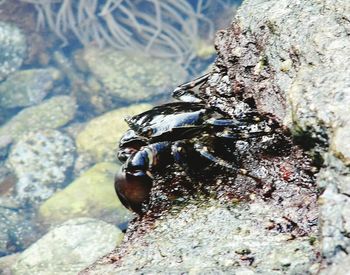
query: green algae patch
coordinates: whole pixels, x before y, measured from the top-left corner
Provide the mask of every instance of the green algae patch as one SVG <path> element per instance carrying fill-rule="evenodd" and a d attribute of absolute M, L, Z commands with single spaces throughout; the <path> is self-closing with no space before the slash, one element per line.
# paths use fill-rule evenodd
<path fill-rule="evenodd" d="M 50 224 L 56 224 L 75 217 L 102 217 L 112 212 L 126 213 L 123 207 L 115 194 L 113 182 L 115 173 L 119 170 L 119 165 L 106 162 L 97 164 L 84 173 L 64 189 L 55 194 L 41 205 L 39 209 L 39 214 L 44 221 Z"/>
<path fill-rule="evenodd" d="M 128 126 L 124 119 L 127 116 L 131 116 L 149 109 L 153 106 L 149 104 L 138 104 L 123 108 L 117 109 L 95 118 L 88 122 L 83 131 L 77 136 L 76 141 L 78 152 L 82 153 L 86 153 L 98 162 L 103 161 L 115 161 L 115 155 L 118 143 L 123 134 L 128 130 Z"/>
<path fill-rule="evenodd" d="M 74 98 L 67 96 L 56 96 L 42 102 L 41 104 L 26 108 L 20 112 L 16 115 L 0 128 L 0 136 L 9 136 L 17 141 L 22 135 L 31 131 L 36 131 L 42 129 L 55 129 L 63 126 L 73 119 L 77 108 Z"/>

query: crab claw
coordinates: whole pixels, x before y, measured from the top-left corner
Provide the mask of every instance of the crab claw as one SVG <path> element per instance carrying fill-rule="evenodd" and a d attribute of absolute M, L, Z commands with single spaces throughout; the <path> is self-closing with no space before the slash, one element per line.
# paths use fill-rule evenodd
<path fill-rule="evenodd" d="M 125 207 L 139 214 L 143 213 L 142 212 L 142 205 L 148 202 L 152 185 L 152 179 L 146 174 L 142 174 L 134 175 L 130 173 L 126 172 L 124 165 L 121 168 L 120 172 L 116 175 L 115 180 L 115 188 L 117 196 Z"/>

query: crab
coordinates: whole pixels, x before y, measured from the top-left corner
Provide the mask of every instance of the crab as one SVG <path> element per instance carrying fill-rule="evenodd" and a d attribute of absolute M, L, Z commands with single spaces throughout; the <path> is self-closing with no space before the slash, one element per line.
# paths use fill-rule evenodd
<path fill-rule="evenodd" d="M 118 196 L 123 205 L 135 212 L 141 214 L 149 199 L 155 173 L 164 173 L 169 165 L 178 165 L 189 173 L 199 173 L 205 169 L 210 169 L 213 165 L 244 175 L 255 178 L 244 168 L 239 167 L 236 151 L 236 142 L 273 135 L 275 124 L 271 119 L 260 114 L 255 110 L 246 106 L 245 110 L 234 115 L 229 114 L 218 107 L 208 106 L 200 96 L 192 90 L 196 87 L 203 88 L 207 83 L 211 75 L 207 74 L 192 81 L 182 84 L 173 91 L 173 97 L 179 101 L 164 104 L 142 113 L 125 119 L 130 128 L 122 137 L 119 143 L 118 158 L 123 164 L 120 171 L 115 178 L 115 189 Z"/>

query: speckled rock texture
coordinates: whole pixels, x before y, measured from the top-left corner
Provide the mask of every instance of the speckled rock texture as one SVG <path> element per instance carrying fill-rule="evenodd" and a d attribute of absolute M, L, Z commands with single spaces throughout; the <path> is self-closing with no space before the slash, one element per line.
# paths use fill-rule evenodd
<path fill-rule="evenodd" d="M 121 274 L 130 274 L 131 268 L 136 265 L 140 268 L 136 273 L 141 274 L 230 274 L 234 271 L 243 274 L 283 274 L 290 272 L 297 274 L 302 274 L 309 269 L 317 269 L 317 265 L 310 267 L 310 261 L 316 261 L 313 239 L 309 236 L 292 239 L 289 233 L 280 234 L 269 229 L 271 219 L 279 219 L 279 213 L 271 214 L 269 203 L 259 202 L 248 205 L 238 204 L 236 206 L 221 204 L 217 201 L 196 201 L 194 205 L 189 205 L 183 208 L 181 212 L 168 215 L 155 223 L 153 231 L 136 241 L 132 242 L 131 248 L 118 269 L 103 269 L 88 274 L 110 274 L 114 272 Z"/>
<path fill-rule="evenodd" d="M 21 251 L 26 248 L 38 238 L 39 238 L 42 233 L 38 229 L 34 221 L 32 213 L 24 209 L 17 203 L 13 200 L 2 197 L 0 200 L 0 258 L 6 255 L 9 255 L 16 252 Z M 2 270 L 0 263 L 0 275 Z"/>
<path fill-rule="evenodd" d="M 111 250 L 115 245 L 119 243 L 123 235 L 121 231 L 113 225 L 95 219 L 87 218 L 76 218 L 68 221 L 54 228 L 18 256 L 16 263 L 11 269 L 12 274 L 40 274 L 44 275 L 49 274 L 66 274 L 64 275 L 76 274 L 82 268 Z"/>
<path fill-rule="evenodd" d="M 69 171 L 73 164 L 75 156 L 75 146 L 72 139 L 68 136 L 56 130 L 48 129 L 29 133 L 21 137 L 11 150 L 9 155 L 8 162 L 15 172 L 18 178 L 16 190 L 17 198 L 21 201 L 29 201 L 33 202 L 37 200 L 44 200 L 51 196 L 58 186 L 64 182 Z"/>
<path fill-rule="evenodd" d="M 275 178 L 272 182 L 244 190 L 249 181 L 237 178 L 232 185 L 238 184 L 235 190 L 249 192 L 249 200 L 233 203 L 229 200 L 221 204 L 195 201 L 183 207 L 173 207 L 167 212 L 161 214 L 149 225 L 143 216 L 131 225 L 122 246 L 83 272 L 89 274 L 119 273 L 123 274 L 206 273 L 255 274 L 346 274 L 350 253 L 349 142 L 350 92 L 349 88 L 350 30 L 350 2 L 331 0 L 305 1 L 281 0 L 245 0 L 232 25 L 226 30 L 218 32 L 215 44 L 218 54 L 210 80 L 217 78 L 216 91 L 208 90 L 207 103 L 213 105 L 221 104 L 228 107 L 225 111 L 229 113 L 235 106 L 231 97 L 252 100 L 260 112 L 270 114 L 291 130 L 295 142 L 312 156 L 314 168 L 305 173 L 318 170 L 315 181 L 306 183 L 294 176 L 301 172 L 305 159 L 301 158 L 298 167 L 295 153 L 261 161 L 257 164 L 255 158 L 250 158 L 245 164 L 251 172 L 265 166 L 269 175 L 263 181 Z M 223 189 L 222 197 L 236 196 L 233 189 Z"/>
<path fill-rule="evenodd" d="M 10 74 L 16 70 L 21 66 L 24 59 L 26 55 L 27 46 L 25 37 L 19 29 L 15 26 L 4 22 L 0 22 L 0 81 L 6 78 Z"/>

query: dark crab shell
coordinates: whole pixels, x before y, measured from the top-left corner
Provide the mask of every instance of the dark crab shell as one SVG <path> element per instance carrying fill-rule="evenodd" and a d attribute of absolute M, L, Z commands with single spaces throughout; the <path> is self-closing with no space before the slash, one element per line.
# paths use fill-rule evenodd
<path fill-rule="evenodd" d="M 190 130 L 198 129 L 199 126 L 203 125 L 206 119 L 211 115 L 212 111 L 205 108 L 205 105 L 200 103 L 178 102 L 174 102 L 152 108 L 152 109 L 142 113 L 126 119 L 127 123 L 134 132 L 137 135 L 141 138 L 147 138 L 152 142 L 160 140 L 177 140 L 186 138 L 194 133 Z"/>

